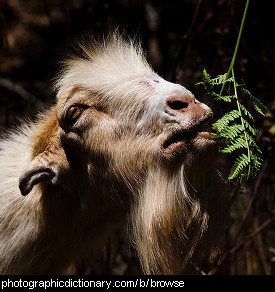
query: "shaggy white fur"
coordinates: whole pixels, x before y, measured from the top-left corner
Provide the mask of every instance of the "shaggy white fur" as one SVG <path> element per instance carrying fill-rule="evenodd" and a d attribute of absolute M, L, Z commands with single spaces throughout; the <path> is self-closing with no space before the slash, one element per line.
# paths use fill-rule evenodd
<path fill-rule="evenodd" d="M 180 85 L 167 82 L 153 71 L 145 59 L 140 46 L 115 34 L 102 44 L 92 40 L 87 45 L 81 45 L 82 52 L 81 56 L 72 56 L 66 61 L 56 81 L 55 87 L 58 92 L 56 104 L 38 117 L 36 122 L 23 125 L 16 131 L 10 133 L 0 144 L 0 274 L 49 274 L 64 273 L 70 263 L 100 245 L 119 225 L 127 222 L 127 218 L 131 218 L 134 240 L 145 274 L 178 274 L 189 268 L 191 262 L 207 258 L 218 246 L 224 220 L 224 201 L 219 189 L 219 177 L 215 167 L 216 147 L 205 127 L 212 115 L 210 108 L 196 100 L 192 93 Z"/>

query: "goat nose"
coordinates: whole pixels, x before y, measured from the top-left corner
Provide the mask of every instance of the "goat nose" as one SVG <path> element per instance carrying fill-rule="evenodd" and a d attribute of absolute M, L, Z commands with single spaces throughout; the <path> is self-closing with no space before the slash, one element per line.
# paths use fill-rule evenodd
<path fill-rule="evenodd" d="M 191 95 L 178 95 L 176 96 L 171 96 L 168 98 L 167 99 L 166 103 L 169 110 L 171 110 L 175 112 L 179 112 L 182 113 L 188 111 L 192 108 L 195 103 L 195 98 Z"/>

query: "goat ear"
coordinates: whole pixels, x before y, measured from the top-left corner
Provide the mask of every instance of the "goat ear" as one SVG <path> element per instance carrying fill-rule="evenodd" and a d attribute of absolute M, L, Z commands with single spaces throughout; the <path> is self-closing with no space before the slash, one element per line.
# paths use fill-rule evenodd
<path fill-rule="evenodd" d="M 48 183 L 53 185 L 57 185 L 58 183 L 59 172 L 59 168 L 57 164 L 54 162 L 50 162 L 44 159 L 43 158 L 43 154 L 41 154 L 34 158 L 34 159 L 26 169 L 19 179 L 19 188 L 21 192 L 22 195 L 25 196 L 29 194 L 34 186 L 35 185 L 42 182 Z"/>

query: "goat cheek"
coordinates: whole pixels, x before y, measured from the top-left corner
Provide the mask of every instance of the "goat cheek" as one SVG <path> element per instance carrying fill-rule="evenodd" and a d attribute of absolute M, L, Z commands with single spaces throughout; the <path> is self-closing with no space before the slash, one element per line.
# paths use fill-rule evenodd
<path fill-rule="evenodd" d="M 61 141 L 64 147 L 67 146 L 66 149 L 67 149 L 69 145 L 70 150 L 71 149 L 77 151 L 79 151 L 83 149 L 83 144 L 82 140 L 78 134 L 74 132 L 71 132 L 67 133 L 63 132 L 61 135 Z"/>

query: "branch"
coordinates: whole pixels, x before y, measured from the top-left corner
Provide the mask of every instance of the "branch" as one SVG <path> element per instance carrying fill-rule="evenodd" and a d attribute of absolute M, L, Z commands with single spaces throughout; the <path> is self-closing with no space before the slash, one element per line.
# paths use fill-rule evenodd
<path fill-rule="evenodd" d="M 274 221 L 275 221 L 275 218 L 270 218 L 267 220 L 261 225 L 257 228 L 256 228 L 254 232 L 247 236 L 241 241 L 233 247 L 225 252 L 221 259 L 220 260 L 217 267 L 216 267 L 209 273 L 211 274 L 215 274 L 219 270 L 223 263 L 227 260 L 229 256 L 235 253 L 241 249 L 245 244 L 246 242 L 250 240 L 259 233 L 261 232 L 269 225 Z"/>
<path fill-rule="evenodd" d="M 256 229 L 253 233 L 247 236 L 234 247 L 228 251 L 228 255 L 232 254 L 236 252 L 240 249 L 241 249 L 244 244 L 249 240 L 251 239 L 256 235 L 264 230 L 268 225 L 274 221 L 274 218 L 270 218 L 267 220 L 261 225 L 257 228 Z"/>

